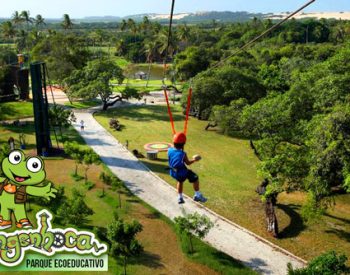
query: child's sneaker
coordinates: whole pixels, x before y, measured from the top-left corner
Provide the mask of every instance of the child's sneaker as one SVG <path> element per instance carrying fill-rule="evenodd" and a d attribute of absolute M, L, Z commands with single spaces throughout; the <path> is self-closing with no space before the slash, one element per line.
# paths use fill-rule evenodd
<path fill-rule="evenodd" d="M 11 220 L 1 220 L 0 223 L 0 230 L 5 229 L 11 228 L 12 224 Z"/>
<path fill-rule="evenodd" d="M 195 195 L 193 198 L 194 201 L 198 202 L 202 202 L 203 203 L 207 201 L 207 197 L 206 199 L 202 194 L 198 195 Z"/>
<path fill-rule="evenodd" d="M 182 198 L 178 198 L 178 204 L 184 204 L 185 202 L 183 198 L 181 197 Z"/>

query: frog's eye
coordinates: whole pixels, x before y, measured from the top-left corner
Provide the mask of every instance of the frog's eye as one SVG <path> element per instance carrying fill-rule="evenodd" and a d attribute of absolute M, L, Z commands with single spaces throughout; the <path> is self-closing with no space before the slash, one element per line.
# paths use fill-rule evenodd
<path fill-rule="evenodd" d="M 42 163 L 40 159 L 35 157 L 33 157 L 27 160 L 27 169 L 31 172 L 35 173 L 40 171 L 42 167 Z"/>
<path fill-rule="evenodd" d="M 14 165 L 16 165 L 20 163 L 22 159 L 22 154 L 18 151 L 14 151 L 10 153 L 9 158 L 9 162 Z"/>

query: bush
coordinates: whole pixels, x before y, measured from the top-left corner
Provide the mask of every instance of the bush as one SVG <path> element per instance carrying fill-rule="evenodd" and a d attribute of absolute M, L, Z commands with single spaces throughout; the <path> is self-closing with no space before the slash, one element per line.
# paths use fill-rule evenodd
<path fill-rule="evenodd" d="M 85 203 L 85 195 L 81 193 L 76 189 L 72 189 L 72 198 L 65 200 L 63 204 L 57 209 L 57 216 L 59 219 L 60 224 L 65 225 L 69 224 L 82 226 L 86 221 L 87 217 L 94 213 L 92 209 Z"/>
<path fill-rule="evenodd" d="M 91 182 L 92 181 L 88 181 L 85 183 L 85 187 L 88 189 L 86 190 L 90 190 L 95 187 L 95 183 Z"/>
<path fill-rule="evenodd" d="M 105 197 L 105 193 L 104 190 L 98 190 L 97 195 L 98 198 L 102 198 Z"/>
<path fill-rule="evenodd" d="M 344 254 L 338 255 L 335 251 L 330 251 L 325 253 L 318 257 L 312 260 L 307 267 L 300 269 L 294 270 L 290 263 L 288 265 L 288 275 L 316 275 L 320 274 L 325 275 L 335 275 L 350 274 L 350 268 L 346 264 L 347 258 Z"/>

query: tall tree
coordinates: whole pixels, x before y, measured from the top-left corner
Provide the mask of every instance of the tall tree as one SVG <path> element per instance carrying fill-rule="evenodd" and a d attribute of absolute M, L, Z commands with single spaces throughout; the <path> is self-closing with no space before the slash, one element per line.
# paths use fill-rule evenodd
<path fill-rule="evenodd" d="M 15 11 L 13 14 L 11 19 L 14 25 L 17 27 L 23 23 L 23 19 L 21 15 L 18 11 Z"/>
<path fill-rule="evenodd" d="M 172 58 L 176 51 L 178 47 L 178 43 L 177 38 L 173 33 L 170 37 L 170 39 L 168 39 L 168 30 L 164 28 L 159 32 L 157 39 L 157 40 L 159 44 L 159 52 L 164 58 L 167 54 Z M 168 52 L 165 51 L 168 50 Z M 169 46 L 168 44 L 169 42 Z"/>
<path fill-rule="evenodd" d="M 142 33 L 146 34 L 150 31 L 151 23 L 148 17 L 146 16 L 144 16 L 143 19 L 142 24 L 141 22 L 140 29 L 144 32 Z"/>
<path fill-rule="evenodd" d="M 38 14 L 35 19 L 35 23 L 36 27 L 40 28 L 42 26 L 46 25 L 45 20 L 40 14 Z"/>
<path fill-rule="evenodd" d="M 191 32 L 189 27 L 185 24 L 181 25 L 177 28 L 177 33 L 178 39 L 182 42 L 186 43 L 187 46 L 189 40 L 191 37 Z"/>
<path fill-rule="evenodd" d="M 153 61 L 154 56 L 157 54 L 158 48 L 158 42 L 154 39 L 150 40 L 145 41 L 144 47 L 146 55 L 147 55 L 147 62 L 149 63 L 148 70 L 146 87 L 148 87 L 148 85 L 150 77 L 151 72 L 151 68 Z"/>
<path fill-rule="evenodd" d="M 33 24 L 33 18 L 30 17 L 30 12 L 28 11 L 22 11 L 20 15 L 22 18 L 24 23 L 25 22 L 27 26 L 27 32 L 29 29 L 29 24 Z"/>
<path fill-rule="evenodd" d="M 1 24 L 2 32 L 4 37 L 10 39 L 14 37 L 16 33 L 16 31 L 12 23 L 10 22 L 12 21 L 5 21 L 5 22 Z"/>
<path fill-rule="evenodd" d="M 133 89 L 127 86 L 121 94 L 113 95 L 113 91 L 110 82 L 113 79 L 117 79 L 120 84 L 124 79 L 124 78 L 122 69 L 113 62 L 108 60 L 95 60 L 87 63 L 89 64 L 81 70 L 76 70 L 68 77 L 64 80 L 65 84 L 68 88 L 68 96 L 89 99 L 100 97 L 103 103 L 103 110 L 107 110 L 108 107 L 113 106 L 117 102 L 131 97 L 138 98 L 140 97 L 136 89 Z"/>
<path fill-rule="evenodd" d="M 71 20 L 69 15 L 68 14 L 64 14 L 63 16 L 63 20 L 61 24 L 61 25 L 65 30 L 72 29 L 73 25 L 74 25 Z"/>
<path fill-rule="evenodd" d="M 121 31 L 125 31 L 128 27 L 128 24 L 126 20 L 124 19 L 123 19 L 120 25 L 120 29 Z"/>
<path fill-rule="evenodd" d="M 134 20 L 130 18 L 129 18 L 127 22 L 128 28 L 131 31 L 134 36 L 134 42 L 136 42 L 136 36 L 138 32 L 138 26 Z"/>

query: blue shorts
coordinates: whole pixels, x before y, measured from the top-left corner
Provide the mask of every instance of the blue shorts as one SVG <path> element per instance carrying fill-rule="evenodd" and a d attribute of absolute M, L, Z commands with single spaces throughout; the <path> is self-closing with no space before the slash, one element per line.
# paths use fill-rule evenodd
<path fill-rule="evenodd" d="M 172 175 L 176 180 L 180 182 L 184 182 L 186 179 L 189 180 L 190 183 L 194 183 L 194 182 L 198 181 L 199 178 L 198 175 L 191 170 L 187 170 L 186 176 L 178 177 L 175 175 L 177 174 L 173 175 Z"/>

